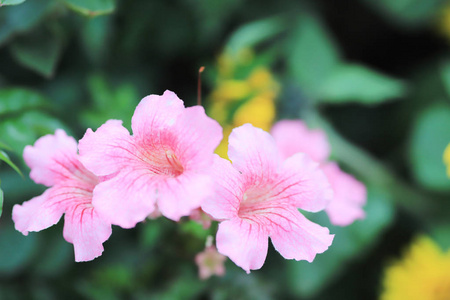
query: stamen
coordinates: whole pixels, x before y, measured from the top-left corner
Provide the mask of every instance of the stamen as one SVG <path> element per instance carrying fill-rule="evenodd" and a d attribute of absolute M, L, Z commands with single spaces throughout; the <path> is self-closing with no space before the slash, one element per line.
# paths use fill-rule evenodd
<path fill-rule="evenodd" d="M 197 105 L 201 106 L 201 74 L 204 70 L 205 68 L 206 67 L 202 66 L 199 68 L 198 75 L 198 92 L 197 90 L 198 94 Z"/>

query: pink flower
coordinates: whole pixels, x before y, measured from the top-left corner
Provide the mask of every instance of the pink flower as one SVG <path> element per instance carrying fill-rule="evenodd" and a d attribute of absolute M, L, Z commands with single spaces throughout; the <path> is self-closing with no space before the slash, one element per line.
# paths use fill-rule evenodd
<path fill-rule="evenodd" d="M 332 197 L 332 192 L 324 175 L 318 168 L 318 164 L 302 154 L 296 154 L 281 162 L 275 142 L 268 133 L 249 124 L 246 124 L 233 130 L 229 138 L 229 157 L 234 164 L 215 155 L 214 174 L 217 181 L 217 196 L 204 202 L 201 208 L 214 218 L 221 220 L 216 238 L 218 251 L 227 256 L 239 266 L 249 273 L 252 270 L 261 268 L 266 258 L 268 247 L 268 237 L 270 237 L 275 248 L 283 257 L 289 259 L 313 261 L 316 254 L 324 252 L 331 245 L 333 238 L 328 229 L 311 222 L 300 213 L 297 208 L 313 212 L 323 210 Z"/>
<path fill-rule="evenodd" d="M 302 152 L 308 155 L 316 161 L 321 163 L 321 167 L 330 183 L 334 193 L 333 199 L 325 209 L 329 217 L 332 224 L 340 226 L 347 226 L 357 219 L 363 219 L 365 216 L 362 206 L 366 203 L 367 195 L 365 186 L 350 175 L 340 170 L 337 163 L 327 162 L 330 151 L 330 147 L 326 136 L 324 132 L 320 130 L 309 130 L 305 124 L 299 120 L 283 120 L 276 123 L 272 128 L 271 132 L 276 142 L 282 158 L 285 159 L 296 153 Z"/>
<path fill-rule="evenodd" d="M 121 125 L 121 121 L 115 120 L 108 121 L 95 132 L 88 129 L 79 146 L 81 159 L 85 166 L 99 176 L 111 175 L 112 179 L 99 183 L 94 191 L 94 206 L 111 220 L 111 222 L 124 228 L 131 228 L 144 219 L 154 211 L 156 204 L 163 216 L 176 221 L 200 206 L 203 200 L 213 192 L 212 180 L 209 174 L 213 158 L 213 152 L 222 138 L 222 131 L 219 124 L 206 116 L 203 107 L 198 106 L 185 108 L 182 101 L 172 92 L 166 91 L 162 96 L 152 95 L 145 97 L 136 108 L 132 120 L 133 136 Z"/>
<path fill-rule="evenodd" d="M 39 231 L 47 228 L 57 223 L 64 213 L 65 217 L 63 235 L 65 240 L 74 244 L 75 261 L 89 261 L 101 255 L 103 251 L 102 243 L 106 241 L 111 234 L 111 224 L 104 220 L 92 204 L 92 191 L 99 181 L 97 177 L 86 169 L 79 161 L 77 153 L 77 144 L 74 138 L 67 136 L 65 132 L 59 129 L 52 135 L 47 135 L 38 139 L 34 145 L 25 147 L 24 152 L 24 160 L 31 169 L 30 176 L 35 182 L 51 187 L 42 194 L 20 205 L 14 205 L 12 215 L 16 229 L 26 235 L 31 231 Z"/>
<path fill-rule="evenodd" d="M 195 258 L 195 261 L 199 268 L 199 275 L 200 279 L 205 280 L 213 275 L 222 276 L 225 274 L 225 269 L 224 264 L 226 257 L 218 252 L 215 246 L 211 245 L 206 247 L 204 251 L 197 254 Z"/>

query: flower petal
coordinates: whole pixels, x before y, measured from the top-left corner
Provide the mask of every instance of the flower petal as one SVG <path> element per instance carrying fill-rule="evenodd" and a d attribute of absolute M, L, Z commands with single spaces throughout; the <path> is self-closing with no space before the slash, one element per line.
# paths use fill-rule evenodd
<path fill-rule="evenodd" d="M 206 115 L 203 107 L 199 106 L 187 108 L 179 115 L 174 125 L 171 129 L 173 147 L 176 154 L 182 165 L 188 170 L 192 168 L 196 169 L 210 167 L 212 162 L 213 152 L 219 144 L 222 139 L 222 128 L 217 122 Z M 173 139 L 174 135 L 177 139 Z"/>
<path fill-rule="evenodd" d="M 208 175 L 185 172 L 181 175 L 173 178 L 168 178 L 162 181 L 158 185 L 158 190 L 157 203 L 159 209 L 164 216 L 177 222 L 181 217 L 189 215 L 193 209 L 199 208 L 205 199 L 213 194 L 213 184 L 212 180 Z"/>
<path fill-rule="evenodd" d="M 123 228 L 132 228 L 139 222 L 143 221 L 148 215 L 154 211 L 157 194 L 156 181 L 152 180 L 152 176 L 144 169 L 139 170 L 125 170 L 108 180 L 99 183 L 94 189 L 92 203 L 96 210 L 110 222 Z"/>
<path fill-rule="evenodd" d="M 135 156 L 132 139 L 127 129 L 122 126 L 122 121 L 116 120 L 109 120 L 94 132 L 90 129 L 87 130 L 84 136 L 79 142 L 80 161 L 91 171 L 98 176 L 104 176 L 109 175 L 118 171 L 129 164 L 129 163 Z"/>
<path fill-rule="evenodd" d="M 70 177 L 73 171 L 81 167 L 77 157 L 77 144 L 75 139 L 69 136 L 61 129 L 57 129 L 54 135 L 46 135 L 38 139 L 33 146 L 26 146 L 23 154 L 25 162 L 31 169 L 30 176 L 36 183 L 43 184 L 47 186 L 51 186 L 65 178 Z"/>
<path fill-rule="evenodd" d="M 173 125 L 178 115 L 183 111 L 184 107 L 183 101 L 178 98 L 176 94 L 170 91 L 166 90 L 162 96 L 156 95 L 150 95 L 142 99 L 136 108 L 132 118 L 132 125 L 133 135 L 139 139 L 137 140 L 150 140 L 152 141 L 159 140 L 160 136 L 160 132 L 164 131 Z"/>
<path fill-rule="evenodd" d="M 222 158 L 217 155 L 214 155 L 214 161 L 212 174 L 215 184 L 216 191 L 213 196 L 209 197 L 203 202 L 202 207 L 203 210 L 218 220 L 225 219 L 229 219 L 235 217 L 239 211 L 240 199 L 243 193 L 242 188 L 242 183 L 238 180 L 242 175 L 234 168 L 228 160 Z"/>
<path fill-rule="evenodd" d="M 112 232 L 111 224 L 105 221 L 91 205 L 86 205 L 71 206 L 65 215 L 65 221 L 63 233 L 65 239 L 74 245 L 75 261 L 79 262 L 84 261 L 89 261 L 101 255 L 104 249 L 102 244 L 109 238 Z"/>
<path fill-rule="evenodd" d="M 49 188 L 42 195 L 35 197 L 30 200 L 25 202 L 21 205 L 14 205 L 12 213 L 12 218 L 15 224 L 15 229 L 26 235 L 31 231 L 39 231 L 47 228 L 57 223 L 66 209 L 66 205 L 58 205 L 59 199 L 56 188 Z"/>
<path fill-rule="evenodd" d="M 261 129 L 254 127 L 250 124 L 245 124 L 234 129 L 233 130 L 229 137 L 229 146 L 228 155 L 234 166 L 238 171 L 242 172 L 244 176 L 257 179 L 251 181 L 264 181 L 269 178 L 272 178 L 277 171 L 279 164 L 279 156 L 275 142 L 268 132 L 266 132 Z"/>
<path fill-rule="evenodd" d="M 330 204 L 326 207 L 326 211 L 332 223 L 339 226 L 347 226 L 357 219 L 362 219 L 365 217 L 365 213 L 362 207 L 366 202 L 367 196 L 367 192 L 365 187 L 362 183 L 358 181 L 352 176 L 340 170 L 340 169 L 336 163 L 329 163 L 322 166 L 322 168 L 329 181 L 334 192 L 334 197 Z"/>
<path fill-rule="evenodd" d="M 275 224 L 271 227 L 269 235 L 276 250 L 286 259 L 305 260 L 312 263 L 317 253 L 323 253 L 331 245 L 334 235 L 330 235 L 328 229 L 320 226 L 308 220 L 298 211 L 292 208 L 290 209 L 284 208 L 280 214 L 276 213 L 271 214 L 271 221 Z"/>
<path fill-rule="evenodd" d="M 268 234 L 264 228 L 255 223 L 249 223 L 238 218 L 234 218 L 220 223 L 216 239 L 217 248 L 220 253 L 227 256 L 237 265 L 242 268 L 248 273 L 252 270 L 260 269 L 264 263 L 268 249 Z"/>
<path fill-rule="evenodd" d="M 308 155 L 314 160 L 318 162 L 326 161 L 330 153 L 330 147 L 325 133 L 321 130 L 309 130 L 305 124 L 305 123 L 299 120 L 283 120 L 276 123 L 272 128 L 271 133 L 275 140 L 283 159 L 287 158 L 298 152 L 306 153 Z"/>
<path fill-rule="evenodd" d="M 326 177 L 320 168 L 318 163 L 315 162 L 305 154 L 301 153 L 297 153 L 284 161 L 280 174 L 279 179 L 281 183 L 278 184 L 277 189 L 281 189 L 280 198 L 289 198 L 289 202 L 296 207 L 307 211 L 316 212 L 325 208 L 331 201 L 333 196 L 333 192 Z"/>

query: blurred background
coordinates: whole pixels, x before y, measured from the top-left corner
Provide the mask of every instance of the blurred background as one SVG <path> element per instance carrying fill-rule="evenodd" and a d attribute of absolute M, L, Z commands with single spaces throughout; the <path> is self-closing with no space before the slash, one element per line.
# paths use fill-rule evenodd
<path fill-rule="evenodd" d="M 0 170 L 1 187 L 4 197 L 3 214 L 0 220 L 0 299 L 379 299 L 385 271 L 391 262 L 400 259 L 417 236 L 424 235 L 445 251 L 450 245 L 450 183 L 442 157 L 450 138 L 450 2 L 438 0 L 305 0 L 301 1 L 175 0 L 170 1 L 58 0 L 0 0 L 0 95 Z M 197 102 L 198 69 L 205 66 L 202 76 L 202 100 L 208 114 L 220 122 L 226 135 L 236 126 L 249 122 L 266 130 L 277 120 L 302 118 L 310 127 L 325 130 L 331 143 L 332 157 L 343 169 L 363 182 L 368 189 L 367 216 L 347 227 L 333 227 L 323 213 L 307 216 L 335 233 L 333 245 L 312 263 L 285 260 L 270 246 L 265 266 L 249 275 L 228 260 L 225 276 L 199 280 L 194 256 L 204 249 L 207 235 L 215 232 L 187 219 L 178 224 L 163 218 L 147 221 L 128 231 L 115 226 L 102 256 L 91 262 L 75 264 L 72 246 L 62 238 L 63 220 L 49 229 L 25 237 L 15 230 L 11 217 L 12 207 L 42 193 L 44 189 L 30 180 L 22 156 L 23 147 L 60 127 L 79 140 L 87 128 L 96 129 L 108 119 L 122 119 L 128 128 L 135 107 L 144 96 L 173 90 L 189 107 Z M 23 178 L 4 161 L 16 164 L 23 173 Z M 225 141 L 216 152 L 226 156 Z"/>

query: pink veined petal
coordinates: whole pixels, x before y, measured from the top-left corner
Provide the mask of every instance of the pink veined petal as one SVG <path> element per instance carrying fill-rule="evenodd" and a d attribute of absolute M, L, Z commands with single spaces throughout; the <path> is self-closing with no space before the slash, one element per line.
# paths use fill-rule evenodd
<path fill-rule="evenodd" d="M 91 204 L 82 204 L 77 206 L 73 206 L 69 208 L 65 215 L 65 221 L 63 233 L 65 239 L 74 245 L 75 261 L 79 262 L 84 261 L 89 261 L 101 255 L 104 249 L 102 244 L 109 238 L 112 232 L 111 224 L 105 221 L 98 213 Z"/>
<path fill-rule="evenodd" d="M 279 214 L 275 212 L 271 215 L 272 224 L 269 235 L 276 250 L 286 259 L 305 260 L 312 262 L 317 254 L 322 253 L 328 249 L 332 242 L 334 235 L 330 235 L 328 229 L 320 226 L 308 220 L 297 210 L 293 208 L 285 208 Z"/>
<path fill-rule="evenodd" d="M 298 153 L 285 160 L 282 167 L 282 171 L 279 176 L 279 182 L 277 185 L 277 189 L 282 190 L 279 193 L 280 198 L 288 198 L 290 203 L 294 206 L 307 211 L 316 212 L 324 209 L 330 202 L 333 196 L 333 192 L 327 179 L 322 170 L 320 169 L 319 164 L 310 159 L 306 154 Z"/>
<path fill-rule="evenodd" d="M 334 192 L 334 197 L 331 203 L 326 207 L 326 211 L 332 223 L 339 226 L 347 226 L 357 219 L 362 219 L 365 217 L 365 213 L 362 207 L 366 202 L 367 196 L 366 188 L 362 183 L 358 181 L 352 176 L 340 170 L 339 166 L 335 163 L 329 163 L 322 166 L 322 168 L 332 187 Z"/>
<path fill-rule="evenodd" d="M 203 107 L 199 106 L 187 108 L 180 114 L 171 130 L 176 138 L 172 138 L 172 142 L 169 141 L 167 144 L 173 144 L 173 148 L 177 156 L 184 168 L 188 170 L 193 167 L 197 169 L 202 168 L 209 168 L 212 162 L 213 153 L 215 149 L 219 144 L 222 139 L 222 128 L 217 122 L 206 115 Z"/>
<path fill-rule="evenodd" d="M 27 236 L 29 231 L 39 231 L 47 228 L 57 223 L 66 209 L 65 205 L 58 205 L 57 203 L 59 199 L 53 195 L 57 194 L 57 188 L 49 188 L 42 195 L 35 197 L 30 200 L 25 202 L 21 205 L 14 205 L 12 213 L 12 218 L 15 224 L 15 228 L 23 234 Z"/>
<path fill-rule="evenodd" d="M 157 204 L 159 209 L 164 216 L 177 222 L 181 217 L 189 215 L 193 209 L 199 208 L 205 199 L 213 194 L 213 184 L 212 180 L 208 175 L 185 172 L 181 175 L 173 178 L 167 178 L 159 183 L 158 188 Z"/>
<path fill-rule="evenodd" d="M 239 210 L 240 196 L 244 193 L 242 189 L 242 182 L 238 179 L 242 175 L 234 168 L 228 160 L 222 158 L 217 155 L 214 155 L 214 162 L 212 170 L 212 178 L 214 179 L 216 192 L 205 200 L 202 205 L 202 209 L 216 219 L 221 220 L 236 217 Z"/>
<path fill-rule="evenodd" d="M 122 121 L 116 120 L 109 120 L 94 132 L 90 129 L 87 130 L 84 136 L 79 142 L 80 161 L 91 171 L 98 176 L 104 176 L 109 175 L 118 171 L 122 168 L 128 166 L 130 162 L 135 158 L 135 148 L 128 130 L 122 126 Z"/>
<path fill-rule="evenodd" d="M 184 107 L 183 101 L 178 98 L 176 94 L 170 91 L 166 90 L 162 96 L 156 95 L 150 95 L 142 99 L 136 108 L 132 118 L 132 125 L 133 135 L 139 140 L 143 139 L 144 140 L 158 141 L 160 137 L 160 133 L 163 132 L 172 126 L 175 122 L 179 114 L 183 111 Z"/>
<path fill-rule="evenodd" d="M 308 155 L 314 160 L 318 162 L 326 161 L 330 153 L 330 147 L 325 133 L 321 130 L 316 129 L 314 130 L 309 130 L 304 122 L 297 120 L 283 120 L 276 123 L 271 129 L 271 133 L 275 140 L 283 159 L 287 158 L 298 152 L 306 153 Z"/>
<path fill-rule="evenodd" d="M 264 228 L 255 223 L 250 223 L 238 218 L 234 218 L 220 223 L 216 239 L 217 248 L 220 253 L 227 256 L 237 265 L 243 269 L 248 273 L 252 270 L 260 269 L 264 263 L 268 249 L 268 234 Z"/>
<path fill-rule="evenodd" d="M 155 203 L 157 196 L 157 182 L 152 179 L 152 175 L 145 169 L 139 170 L 125 170 L 119 173 L 111 179 L 101 182 L 94 188 L 92 204 L 101 215 L 113 224 L 121 226 L 123 228 L 132 228 L 139 222 L 143 221 L 146 217 L 154 211 L 155 207 Z"/>
<path fill-rule="evenodd" d="M 69 177 L 72 171 L 80 167 L 77 157 L 77 144 L 75 139 L 69 136 L 61 129 L 57 129 L 54 135 L 47 135 L 40 138 L 35 142 L 34 146 L 26 146 L 23 154 L 25 162 L 31 169 L 30 176 L 36 183 L 43 184 L 47 186 L 52 186 L 57 182 Z"/>
<path fill-rule="evenodd" d="M 250 124 L 245 124 L 239 127 L 234 128 L 229 137 L 229 146 L 228 155 L 233 164 L 233 166 L 245 176 L 250 178 L 253 181 L 263 182 L 273 177 L 276 173 L 280 163 L 279 154 L 275 142 L 268 132 L 266 132 L 259 128 L 254 127 Z"/>

